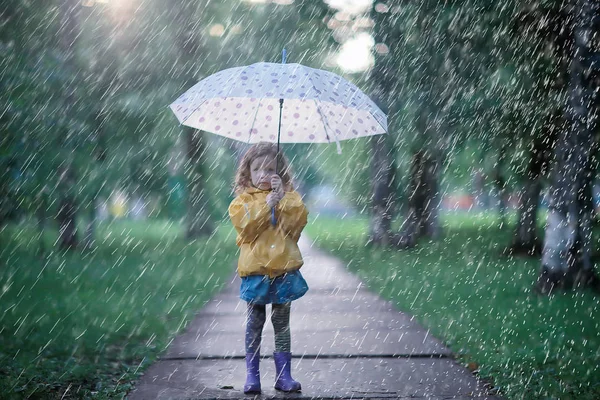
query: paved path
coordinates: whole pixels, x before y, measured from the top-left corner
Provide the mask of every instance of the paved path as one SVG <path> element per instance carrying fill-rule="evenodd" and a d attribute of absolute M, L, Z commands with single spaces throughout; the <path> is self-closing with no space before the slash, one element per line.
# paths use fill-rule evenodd
<path fill-rule="evenodd" d="M 311 288 L 303 298 L 292 303 L 291 324 L 293 360 L 292 374 L 302 385 L 302 394 L 284 394 L 273 390 L 274 372 L 273 361 L 270 356 L 274 348 L 273 328 L 268 320 L 263 335 L 262 354 L 268 358 L 261 360 L 261 370 L 263 394 L 257 398 L 284 398 L 303 399 L 324 398 L 347 399 L 419 398 L 438 399 L 456 398 L 461 399 L 474 398 L 499 399 L 487 394 L 483 384 L 466 369 L 454 361 L 450 350 L 414 321 L 411 316 L 399 311 L 389 302 L 368 291 L 358 278 L 347 272 L 339 260 L 313 247 L 309 239 L 301 238 L 300 245 L 305 261 L 302 271 Z M 159 361 L 148 368 L 128 398 L 134 400 L 159 399 L 237 399 L 246 398 L 242 390 L 245 379 L 244 340 L 245 323 L 244 319 L 245 303 L 238 300 L 239 278 L 234 278 L 230 284 L 204 307 L 181 335 L 176 338 Z"/>

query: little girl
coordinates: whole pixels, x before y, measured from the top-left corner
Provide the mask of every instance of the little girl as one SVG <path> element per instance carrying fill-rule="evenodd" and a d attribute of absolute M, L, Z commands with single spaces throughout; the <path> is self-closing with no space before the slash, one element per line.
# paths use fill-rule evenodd
<path fill-rule="evenodd" d="M 308 213 L 299 194 L 293 190 L 287 161 L 274 144 L 262 142 L 252 146 L 244 155 L 238 167 L 235 180 L 235 192 L 237 196 L 229 207 L 229 215 L 238 234 L 236 242 L 240 249 L 237 272 L 241 278 L 240 298 L 247 302 L 247 321 L 245 339 L 247 376 L 244 393 L 261 393 L 259 366 L 262 331 L 266 318 L 266 304 L 272 304 L 271 319 L 275 334 L 275 351 L 273 355 L 276 369 L 275 389 L 287 392 L 301 391 L 301 384 L 291 377 L 291 341 L 289 323 L 291 302 L 307 293 L 308 287 L 299 270 L 304 263 L 297 244 L 300 234 L 307 222 Z M 272 209 L 276 210 L 272 220 Z M 280 170 L 280 176 L 275 172 Z"/>

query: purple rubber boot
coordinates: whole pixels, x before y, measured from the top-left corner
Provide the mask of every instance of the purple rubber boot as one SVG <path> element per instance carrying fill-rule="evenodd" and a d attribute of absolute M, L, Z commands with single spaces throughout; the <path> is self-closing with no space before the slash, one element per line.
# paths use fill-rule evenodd
<path fill-rule="evenodd" d="M 293 379 L 291 376 L 291 352 L 273 352 L 276 370 L 276 376 L 275 389 L 280 390 L 286 392 L 294 392 L 301 391 L 301 384 Z"/>
<path fill-rule="evenodd" d="M 246 353 L 246 359 L 247 375 L 246 382 L 244 386 L 244 394 L 257 393 L 261 393 L 260 374 L 259 370 L 260 356 L 259 354 L 251 353 Z"/>

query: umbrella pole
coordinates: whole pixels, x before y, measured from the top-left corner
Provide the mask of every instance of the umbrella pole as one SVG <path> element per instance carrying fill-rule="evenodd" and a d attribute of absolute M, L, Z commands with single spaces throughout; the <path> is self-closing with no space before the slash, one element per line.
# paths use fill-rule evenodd
<path fill-rule="evenodd" d="M 282 115 L 282 111 L 283 107 L 284 99 L 279 99 L 280 105 L 280 109 L 279 118 L 278 131 L 277 152 L 277 154 L 276 173 L 279 174 L 279 162 L 280 142 L 281 125 Z"/>
<path fill-rule="evenodd" d="M 278 137 L 277 146 L 276 167 L 276 173 L 279 174 L 279 161 L 280 141 L 281 123 L 282 117 L 282 113 L 284 98 L 279 98 L 280 106 L 279 120 L 278 129 Z M 282 51 L 282 64 L 286 64 L 287 54 L 287 52 L 285 48 Z"/>
<path fill-rule="evenodd" d="M 280 107 L 279 119 L 278 128 L 277 147 L 276 162 L 276 174 L 279 175 L 279 171 L 280 147 L 280 139 L 281 127 L 282 113 L 284 100 L 285 99 L 281 98 L 279 99 Z M 271 222 L 274 227 L 276 225 L 275 208 L 272 208 L 271 217 Z M 286 49 L 283 49 L 282 56 L 282 64 L 286 64 L 286 58 L 287 54 Z"/>
<path fill-rule="evenodd" d="M 276 174 L 279 175 L 280 146 L 281 121 L 282 117 L 282 112 L 284 99 L 279 99 L 280 105 L 280 110 L 278 128 L 277 154 L 276 155 Z M 271 217 L 271 222 L 274 227 L 276 225 L 275 208 L 272 208 Z"/>

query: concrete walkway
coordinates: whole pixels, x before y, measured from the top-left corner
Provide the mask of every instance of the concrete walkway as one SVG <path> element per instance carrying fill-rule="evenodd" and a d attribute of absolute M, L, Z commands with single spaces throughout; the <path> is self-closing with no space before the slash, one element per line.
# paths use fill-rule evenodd
<path fill-rule="evenodd" d="M 302 385 L 302 394 L 284 394 L 273 389 L 274 377 L 274 365 L 271 357 L 274 347 L 273 329 L 269 320 L 265 326 L 262 345 L 261 379 L 263 392 L 258 398 L 331 399 L 420 398 L 436 399 L 499 398 L 487 394 L 485 387 L 465 368 L 455 362 L 450 351 L 408 315 L 395 309 L 393 305 L 367 290 L 358 278 L 347 272 L 339 260 L 315 248 L 309 240 L 303 237 L 299 244 L 305 260 L 302 271 L 311 288 L 303 298 L 292 303 L 291 324 L 293 361 L 292 374 Z M 238 300 L 239 278 L 235 278 L 229 285 L 205 306 L 182 334 L 176 338 L 159 361 L 149 367 L 128 397 L 133 400 L 160 399 L 237 399 L 254 397 L 244 395 L 242 390 L 245 380 L 244 337 L 245 323 L 244 319 L 245 303 Z"/>

